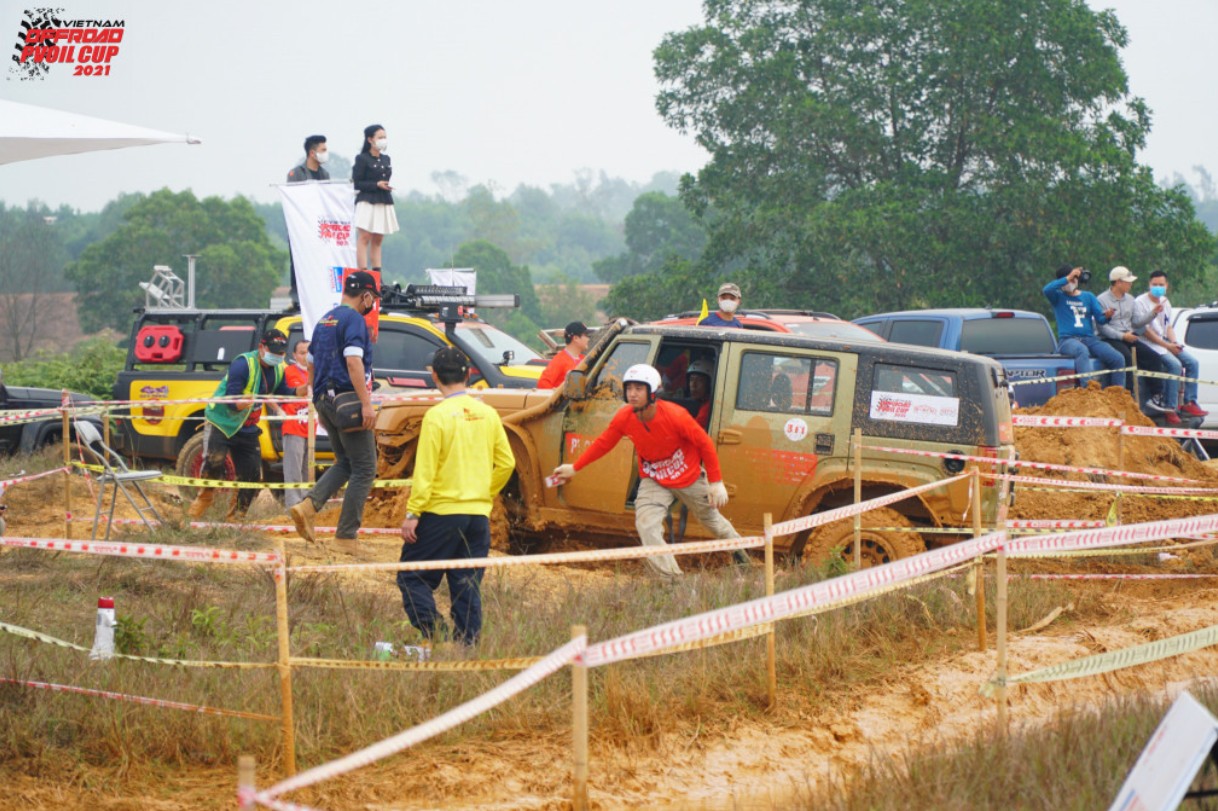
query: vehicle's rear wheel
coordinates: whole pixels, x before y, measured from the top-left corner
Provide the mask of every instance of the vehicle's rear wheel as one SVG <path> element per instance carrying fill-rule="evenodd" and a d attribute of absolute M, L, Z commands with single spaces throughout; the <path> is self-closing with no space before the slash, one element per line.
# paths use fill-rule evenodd
<path fill-rule="evenodd" d="M 863 514 L 860 536 L 860 559 L 863 567 L 876 566 L 925 551 L 925 544 L 921 535 L 913 532 L 892 531 L 914 527 L 910 520 L 894 510 L 881 508 Z M 827 525 L 814 531 L 803 549 L 802 559 L 804 563 L 822 563 L 829 558 L 834 549 L 840 549 L 842 559 L 849 563 L 853 561 L 854 551 L 853 517 Z"/>
<path fill-rule="evenodd" d="M 178 456 L 174 472 L 179 476 L 197 478 L 203 478 L 202 470 L 204 459 L 203 446 L 203 432 L 198 432 L 186 442 Z M 234 464 L 230 456 L 226 456 L 223 474 L 220 478 L 235 482 L 237 478 Z M 179 491 L 184 499 L 192 502 L 198 493 L 199 488 L 185 485 L 179 485 Z M 236 490 L 227 489 L 217 495 L 218 500 L 227 500 L 225 493 L 232 495 Z"/>

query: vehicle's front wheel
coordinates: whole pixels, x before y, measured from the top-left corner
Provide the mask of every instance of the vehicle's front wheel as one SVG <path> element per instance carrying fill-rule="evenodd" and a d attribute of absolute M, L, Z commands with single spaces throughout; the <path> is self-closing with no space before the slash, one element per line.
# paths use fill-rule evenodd
<path fill-rule="evenodd" d="M 860 557 L 863 568 L 876 566 L 925 551 L 925 542 L 919 533 L 901 530 L 913 529 L 913 524 L 905 516 L 891 509 L 882 508 L 863 513 L 860 535 Z M 854 539 L 853 518 L 835 522 L 815 530 L 804 547 L 802 557 L 804 563 L 820 564 L 827 560 L 835 549 L 841 550 L 841 558 L 849 564 L 854 560 Z"/>
<path fill-rule="evenodd" d="M 202 470 L 204 459 L 204 432 L 199 432 L 190 438 L 179 453 L 175 467 L 175 471 L 178 476 L 194 478 L 203 478 Z M 220 478 L 235 482 L 237 478 L 234 464 L 230 456 L 226 456 L 223 474 Z M 198 493 L 199 488 L 193 486 L 179 485 L 179 491 L 184 499 L 192 502 Z"/>

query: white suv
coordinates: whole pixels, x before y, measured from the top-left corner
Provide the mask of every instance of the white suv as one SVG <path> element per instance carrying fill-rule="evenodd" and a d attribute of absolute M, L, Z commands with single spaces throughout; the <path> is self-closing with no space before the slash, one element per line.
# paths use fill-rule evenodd
<path fill-rule="evenodd" d="M 1198 361 L 1198 378 L 1202 381 L 1218 381 L 1218 301 L 1198 308 L 1174 308 L 1173 325 L 1177 338 Z M 1209 416 L 1205 417 L 1201 428 L 1218 428 L 1218 385 L 1202 382 L 1198 390 L 1198 403 L 1202 409 L 1210 412 Z"/>

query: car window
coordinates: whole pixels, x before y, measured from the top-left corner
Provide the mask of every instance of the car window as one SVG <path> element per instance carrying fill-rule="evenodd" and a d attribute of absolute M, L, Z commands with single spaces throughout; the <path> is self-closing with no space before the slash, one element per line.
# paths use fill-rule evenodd
<path fill-rule="evenodd" d="M 888 338 L 889 342 L 902 343 L 930 347 L 938 347 L 944 324 L 941 320 L 893 320 Z"/>
<path fill-rule="evenodd" d="M 612 350 L 604 362 L 595 373 L 595 377 L 589 387 L 591 390 L 611 379 L 616 380 L 619 384 L 624 373 L 630 366 L 647 362 L 652 346 L 648 343 L 621 341 Z"/>
<path fill-rule="evenodd" d="M 430 364 L 435 352 L 444 345 L 440 341 L 416 332 L 394 328 L 382 322 L 377 342 L 373 350 L 373 369 L 383 370 L 424 371 Z"/>
<path fill-rule="evenodd" d="M 1189 320 L 1186 336 L 1187 345 L 1198 349 L 1213 350 L 1218 349 L 1218 319 L 1201 319 L 1195 318 Z"/>
<path fill-rule="evenodd" d="M 956 376 L 954 372 L 908 366 L 899 366 L 887 364 L 876 364 L 874 370 L 873 391 L 880 392 L 948 397 L 956 397 Z"/>
<path fill-rule="evenodd" d="M 465 350 L 478 365 L 499 365 L 522 366 L 541 357 L 526 345 L 504 332 L 490 325 L 462 323 L 458 327 L 458 336 Z M 505 365 L 504 352 L 512 352 L 512 359 Z"/>
<path fill-rule="evenodd" d="M 832 414 L 837 375 L 837 361 L 831 359 L 802 357 L 756 352 L 745 352 L 741 361 L 736 403 L 737 409 L 768 412 L 810 414 L 827 417 Z"/>
<path fill-rule="evenodd" d="M 984 318 L 963 321 L 960 350 L 975 354 L 992 355 L 1055 354 L 1056 344 L 1046 323 L 1038 318 Z"/>

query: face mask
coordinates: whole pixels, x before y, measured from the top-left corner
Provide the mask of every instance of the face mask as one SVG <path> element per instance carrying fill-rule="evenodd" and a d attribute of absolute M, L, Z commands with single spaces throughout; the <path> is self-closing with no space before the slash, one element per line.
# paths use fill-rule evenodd
<path fill-rule="evenodd" d="M 378 151 L 382 152 L 386 151 L 387 147 L 387 138 L 379 138 L 374 141 L 374 145 Z"/>
<path fill-rule="evenodd" d="M 738 301 L 731 299 L 719 299 L 719 306 L 720 310 L 730 314 L 736 312 L 738 305 Z"/>
<path fill-rule="evenodd" d="M 1157 298 L 1161 298 L 1165 296 L 1167 291 L 1166 286 L 1160 286 L 1156 285 L 1149 288 L 1151 295 Z"/>
<path fill-rule="evenodd" d="M 315 159 L 319 164 L 323 164 L 327 163 L 329 159 L 329 155 L 328 151 L 320 151 L 315 153 Z"/>
<path fill-rule="evenodd" d="M 262 353 L 262 361 L 269 366 L 275 366 L 285 361 L 285 355 L 281 354 L 275 354 L 267 351 Z"/>
<path fill-rule="evenodd" d="M 1078 288 L 1077 284 L 1073 282 L 1070 282 L 1065 285 L 1063 289 L 1068 293 L 1073 293 Z"/>

